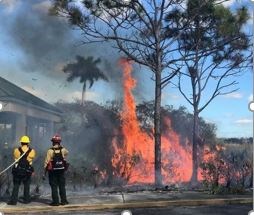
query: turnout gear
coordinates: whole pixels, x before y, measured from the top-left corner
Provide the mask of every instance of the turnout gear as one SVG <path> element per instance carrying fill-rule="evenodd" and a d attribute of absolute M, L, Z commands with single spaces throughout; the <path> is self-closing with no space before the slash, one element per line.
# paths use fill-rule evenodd
<path fill-rule="evenodd" d="M 60 204 L 59 200 L 58 191 L 59 190 L 60 197 L 62 206 L 63 205 L 68 204 L 67 197 L 66 199 L 65 178 L 65 172 L 67 164 L 66 160 L 65 159 L 68 153 L 67 149 L 60 145 L 61 139 L 60 135 L 56 135 L 51 139 L 54 146 L 49 149 L 48 149 L 44 165 L 45 170 L 48 171 L 49 184 L 51 186 L 52 202 L 50 205 L 54 206 L 58 206 Z"/>
<path fill-rule="evenodd" d="M 13 178 L 13 188 L 11 198 L 8 204 L 12 205 L 16 205 L 18 200 L 19 187 L 22 182 L 24 185 L 24 203 L 29 203 L 30 201 L 30 190 L 31 176 L 33 172 L 32 161 L 34 158 L 36 154 L 34 149 L 30 148 L 27 144 L 21 144 L 24 143 L 30 143 L 30 140 L 28 136 L 24 136 L 20 138 L 21 146 L 17 148 L 14 149 L 14 153 L 13 153 L 15 161 L 19 160 L 18 161 L 14 166 L 12 170 Z"/>
<path fill-rule="evenodd" d="M 45 159 L 44 168 L 48 171 L 52 171 L 53 169 L 53 165 L 56 170 L 56 164 L 53 164 L 59 162 L 56 160 L 60 160 L 63 159 L 63 162 L 65 166 L 64 170 L 67 170 L 68 166 L 68 164 L 66 160 L 66 157 L 68 153 L 68 151 L 67 149 L 63 147 L 58 144 L 56 145 L 55 145 L 47 151 L 47 154 Z M 54 156 L 57 155 L 57 158 Z M 59 165 L 61 162 L 58 163 L 58 164 Z"/>
<path fill-rule="evenodd" d="M 16 205 L 18 200 L 19 186 L 20 188 L 21 183 L 23 183 L 24 187 L 24 203 L 30 203 L 30 191 L 31 177 L 27 176 L 20 177 L 21 176 L 17 177 L 13 177 L 13 189 L 11 197 L 11 200 L 7 203 L 11 205 Z"/>
<path fill-rule="evenodd" d="M 28 152 L 27 158 L 28 161 L 31 166 L 32 164 L 32 162 L 36 154 L 35 150 L 33 148 L 29 154 Z M 15 161 L 19 159 L 20 158 L 22 154 L 21 154 L 19 149 L 17 148 L 15 148 L 13 154 Z M 23 152 L 27 152 L 28 149 L 29 151 L 29 149 L 28 145 L 22 145 L 21 148 Z"/>
<path fill-rule="evenodd" d="M 63 170 L 67 170 L 69 165 L 68 164 L 66 160 L 64 159 L 62 151 L 63 147 L 56 148 L 52 147 L 51 149 L 53 150 L 53 155 L 52 160 L 48 162 L 47 166 L 47 170 L 50 171 L 56 171 Z"/>
<path fill-rule="evenodd" d="M 57 154 L 56 151 L 53 147 L 52 149 L 54 152 L 52 164 L 52 169 L 53 171 L 58 170 L 64 170 L 65 168 L 65 164 L 64 164 L 65 162 L 63 158 L 62 151 L 61 153 L 62 146 L 61 148 L 60 146 L 59 151 Z"/>
<path fill-rule="evenodd" d="M 12 173 L 15 175 L 19 177 L 27 176 L 32 175 L 33 171 L 34 171 L 33 167 L 32 167 L 27 159 L 27 158 L 29 154 L 32 150 L 31 148 L 27 148 L 29 149 L 25 152 L 23 151 L 21 147 L 18 148 L 18 149 L 20 153 L 20 157 L 21 155 L 22 157 L 14 167 L 13 166 Z"/>
<path fill-rule="evenodd" d="M 52 206 L 56 206 L 60 204 L 59 197 L 60 194 L 61 204 L 68 204 L 67 198 L 66 195 L 66 191 L 65 186 L 66 182 L 65 179 L 65 175 L 64 171 L 52 171 L 48 172 L 49 183 L 51 187 L 52 201 Z M 58 193 L 58 188 L 59 190 L 59 196 Z"/>
<path fill-rule="evenodd" d="M 22 136 L 20 139 L 20 142 L 23 143 L 28 143 L 26 144 L 30 143 L 30 138 L 29 137 L 25 135 L 26 136 Z"/>

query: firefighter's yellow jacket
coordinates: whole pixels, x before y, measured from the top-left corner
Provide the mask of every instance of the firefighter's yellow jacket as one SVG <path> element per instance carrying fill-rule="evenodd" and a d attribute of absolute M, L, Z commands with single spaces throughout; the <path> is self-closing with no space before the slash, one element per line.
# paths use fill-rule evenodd
<path fill-rule="evenodd" d="M 53 149 L 52 148 L 57 149 L 57 148 L 62 147 L 61 151 L 64 159 L 65 159 L 68 154 L 68 150 L 62 146 L 60 145 L 57 145 L 53 146 L 53 147 L 49 149 L 48 149 L 44 164 L 44 169 L 46 169 L 49 162 L 53 160 L 54 153 Z M 54 151 L 57 153 L 61 152 L 60 151 L 60 149 Z"/>
<path fill-rule="evenodd" d="M 34 149 L 32 149 L 29 154 L 28 153 L 27 159 L 30 165 L 32 165 L 32 162 L 36 155 L 36 153 Z M 21 154 L 18 148 L 15 148 L 13 154 L 15 162 L 21 155 Z M 21 148 L 24 153 L 28 151 L 29 147 L 28 145 L 24 145 L 22 146 L 21 147 Z"/>

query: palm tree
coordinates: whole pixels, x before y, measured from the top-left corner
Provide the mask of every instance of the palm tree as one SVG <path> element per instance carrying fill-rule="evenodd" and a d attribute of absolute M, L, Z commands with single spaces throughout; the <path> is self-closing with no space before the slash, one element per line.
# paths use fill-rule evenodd
<path fill-rule="evenodd" d="M 91 56 L 90 56 L 86 58 L 77 55 L 76 58 L 76 62 L 67 64 L 63 69 L 63 72 L 68 74 L 68 76 L 66 80 L 69 82 L 71 82 L 77 78 L 79 78 L 79 82 L 83 84 L 82 93 L 81 105 L 83 105 L 85 96 L 86 86 L 87 80 L 89 83 L 89 88 L 93 87 L 94 82 L 99 80 L 99 79 L 103 80 L 108 81 L 108 79 L 102 72 L 98 67 L 98 65 L 101 61 L 100 58 L 93 60 L 95 59 Z"/>

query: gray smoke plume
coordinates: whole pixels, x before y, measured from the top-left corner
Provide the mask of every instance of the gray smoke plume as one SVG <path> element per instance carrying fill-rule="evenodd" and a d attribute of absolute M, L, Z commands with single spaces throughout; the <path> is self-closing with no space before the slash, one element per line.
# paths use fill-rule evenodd
<path fill-rule="evenodd" d="M 25 55 L 25 60 L 23 63 L 23 70 L 30 72 L 40 72 L 53 77 L 57 77 L 59 74 L 59 66 L 67 61 L 74 55 L 79 52 L 78 48 L 75 45 L 74 37 L 73 33 L 65 20 L 48 15 L 48 10 L 50 5 L 48 1 L 36 0 L 29 0 L 27 1 L 22 1 L 22 4 L 15 11 L 15 16 L 13 21 L 9 30 L 16 45 L 22 50 Z"/>
<path fill-rule="evenodd" d="M 12 8 L 16 2 L 16 5 L 11 14 L 8 26 L 8 30 L 14 43 L 24 55 L 24 59 L 20 66 L 23 72 L 36 72 L 62 82 L 66 77 L 62 70 L 65 65 L 71 62 L 74 62 L 77 55 L 86 57 L 91 56 L 102 59 L 101 68 L 104 73 L 108 77 L 109 81 L 108 83 L 113 91 L 118 93 L 117 97 L 120 98 L 122 94 L 122 74 L 120 66 L 118 66 L 118 59 L 122 56 L 113 48 L 111 43 L 82 45 L 82 36 L 79 30 L 75 29 L 63 18 L 49 15 L 49 9 L 52 3 L 48 0 L 28 0 L 24 1 L 13 1 Z M 142 83 L 142 72 L 138 66 L 137 72 L 134 71 L 135 76 L 140 80 L 134 92 L 138 98 L 142 99 L 143 88 Z M 3 19 L 8 18 L 3 15 Z"/>

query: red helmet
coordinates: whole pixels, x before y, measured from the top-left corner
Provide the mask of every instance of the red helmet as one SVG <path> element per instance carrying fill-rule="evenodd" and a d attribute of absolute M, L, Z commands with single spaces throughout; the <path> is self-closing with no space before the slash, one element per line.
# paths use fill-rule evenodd
<path fill-rule="evenodd" d="M 53 136 L 51 140 L 53 143 L 60 143 L 62 140 L 60 135 L 57 134 Z"/>

